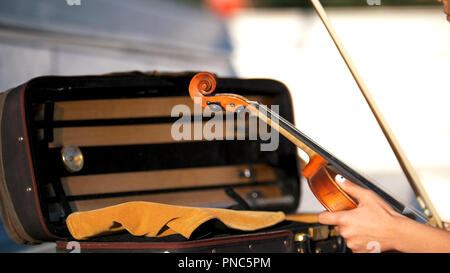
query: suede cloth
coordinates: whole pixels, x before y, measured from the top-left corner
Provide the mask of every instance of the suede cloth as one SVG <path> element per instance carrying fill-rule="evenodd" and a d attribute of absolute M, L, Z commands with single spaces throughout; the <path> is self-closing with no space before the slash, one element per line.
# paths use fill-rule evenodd
<path fill-rule="evenodd" d="M 230 228 L 245 231 L 252 231 L 272 226 L 286 219 L 284 212 L 240 211 L 226 209 L 190 207 L 169 205 L 150 202 L 138 202 L 129 202 L 117 205 L 85 212 L 76 212 L 69 215 L 66 221 L 69 230 L 72 236 L 78 240 L 83 240 L 91 237 L 119 232 L 125 230 L 135 236 L 157 237 L 161 237 L 173 234 L 180 234 L 186 238 L 190 238 L 191 234 L 202 224 L 211 219 L 217 219 Z"/>

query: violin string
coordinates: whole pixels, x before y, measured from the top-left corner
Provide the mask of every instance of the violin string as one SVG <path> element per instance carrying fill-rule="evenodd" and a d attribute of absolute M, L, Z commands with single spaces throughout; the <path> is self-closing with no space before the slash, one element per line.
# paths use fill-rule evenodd
<path fill-rule="evenodd" d="M 269 113 L 271 117 L 270 117 L 266 115 L 268 119 L 272 120 L 272 116 L 274 117 L 280 122 L 284 125 L 287 126 L 291 129 L 302 135 L 304 135 L 302 132 L 288 121 L 264 105 L 260 104 L 259 102 L 253 101 L 248 101 L 248 103 L 253 105 L 256 106 L 257 111 L 261 111 L 257 108 L 259 108 L 263 109 L 266 113 Z M 407 209 L 417 217 L 419 218 L 423 221 L 428 222 L 428 218 L 421 213 L 416 209 L 408 206 L 398 201 L 398 198 L 394 198 L 395 195 L 388 191 L 376 183 L 375 183 L 378 187 L 386 193 L 387 193 L 395 200 L 403 205 L 405 209 Z"/>

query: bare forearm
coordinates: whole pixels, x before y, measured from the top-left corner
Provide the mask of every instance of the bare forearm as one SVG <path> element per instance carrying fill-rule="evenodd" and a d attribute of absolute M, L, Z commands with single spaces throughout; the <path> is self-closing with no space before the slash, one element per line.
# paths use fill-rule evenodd
<path fill-rule="evenodd" d="M 411 252 L 416 253 L 420 252 L 443 253 L 450 253 L 450 232 L 431 227 L 427 225 L 421 224 L 412 220 L 403 217 L 397 221 L 396 229 L 396 235 L 394 239 L 394 248 L 401 252 Z"/>

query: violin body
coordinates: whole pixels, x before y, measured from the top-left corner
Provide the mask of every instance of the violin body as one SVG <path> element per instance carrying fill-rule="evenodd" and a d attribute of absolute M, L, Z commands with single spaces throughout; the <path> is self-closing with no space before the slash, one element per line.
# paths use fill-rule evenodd
<path fill-rule="evenodd" d="M 315 196 L 328 211 L 336 211 L 353 209 L 357 207 L 357 203 L 337 184 L 335 180 L 338 173 L 331 168 L 326 166 L 329 164 L 321 156 L 316 156 L 311 158 L 309 162 L 305 167 L 302 172 L 305 178 L 307 179 L 309 187 Z"/>

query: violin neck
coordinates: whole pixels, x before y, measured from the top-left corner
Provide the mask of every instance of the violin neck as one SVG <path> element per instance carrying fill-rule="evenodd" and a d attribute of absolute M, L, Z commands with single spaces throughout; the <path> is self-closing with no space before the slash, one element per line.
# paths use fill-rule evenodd
<path fill-rule="evenodd" d="M 297 133 L 291 130 L 291 128 L 296 128 L 292 124 L 268 108 L 257 102 L 251 102 L 251 104 L 254 108 L 253 112 L 263 121 L 267 124 L 272 128 L 276 130 L 290 141 L 307 154 L 309 158 L 310 158 L 316 154 L 316 152 L 308 146 L 299 138 Z"/>
<path fill-rule="evenodd" d="M 427 221 L 426 217 L 415 210 L 407 207 L 363 176 L 328 152 L 299 130 L 291 123 L 267 107 L 257 102 L 249 102 L 250 110 L 254 113 L 263 121 L 276 130 L 299 148 L 303 150 L 310 158 L 314 155 L 318 155 L 324 158 L 337 172 L 353 182 L 371 190 L 382 198 L 398 212 L 423 221 Z"/>

